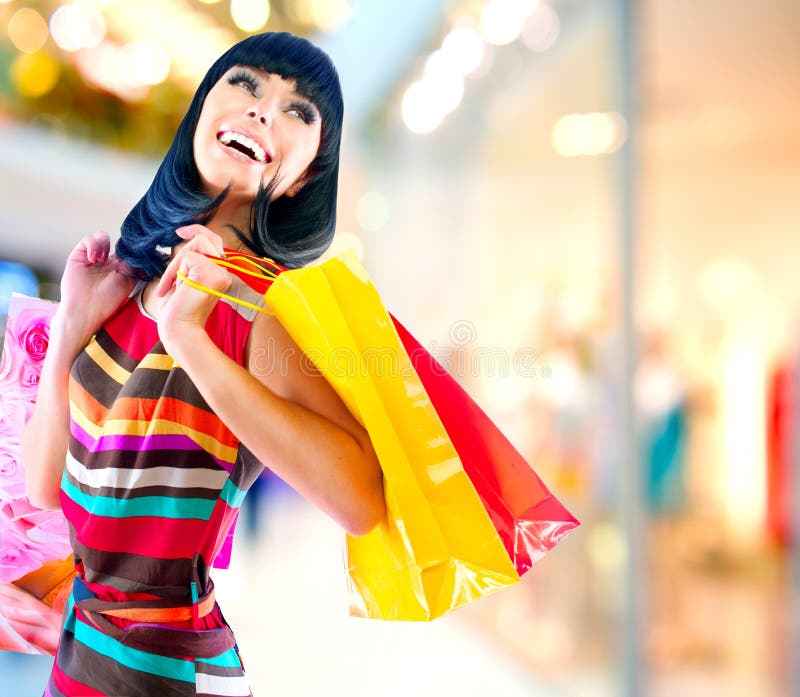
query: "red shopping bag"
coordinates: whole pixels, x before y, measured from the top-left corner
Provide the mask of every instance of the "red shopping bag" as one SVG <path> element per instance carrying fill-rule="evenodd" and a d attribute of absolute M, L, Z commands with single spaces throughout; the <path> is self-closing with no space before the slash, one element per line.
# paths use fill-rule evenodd
<path fill-rule="evenodd" d="M 485 413 L 435 359 L 419 343 L 395 317 L 390 315 L 407 353 L 462 462 L 465 471 L 480 497 L 518 573 L 522 575 L 569 533 L 580 524 L 547 488 L 537 474 Z"/>

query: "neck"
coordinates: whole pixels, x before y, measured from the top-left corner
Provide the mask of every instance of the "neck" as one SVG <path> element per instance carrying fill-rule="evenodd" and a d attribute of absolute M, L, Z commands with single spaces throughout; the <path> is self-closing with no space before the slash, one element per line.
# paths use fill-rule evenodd
<path fill-rule="evenodd" d="M 238 203 L 225 200 L 219 207 L 210 221 L 205 226 L 220 236 L 224 247 L 241 251 L 249 251 L 229 226 L 233 225 L 245 235 L 249 235 L 250 215 L 250 202 Z"/>

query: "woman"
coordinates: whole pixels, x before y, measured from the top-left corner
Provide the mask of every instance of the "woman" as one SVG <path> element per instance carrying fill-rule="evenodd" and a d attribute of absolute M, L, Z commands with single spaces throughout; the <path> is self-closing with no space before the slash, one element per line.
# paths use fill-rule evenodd
<path fill-rule="evenodd" d="M 287 267 L 298 267 L 320 256 L 330 243 L 334 229 L 342 108 L 338 77 L 329 57 L 306 40 L 284 32 L 248 37 L 225 53 L 208 71 L 148 192 L 126 218 L 115 255 L 104 232 L 84 238 L 70 254 L 62 281 L 62 302 L 54 320 L 36 408 L 22 443 L 30 499 L 44 508 L 62 507 L 70 525 L 77 573 L 46 695 L 250 695 L 232 633 L 215 602 L 209 572 L 247 490 L 265 464 L 354 535 L 367 534 L 384 516 L 382 476 L 369 438 L 325 380 L 305 362 L 295 344 L 274 317 L 196 289 L 194 283 L 261 307 L 265 298 L 209 258 L 236 249 L 271 258 Z"/>

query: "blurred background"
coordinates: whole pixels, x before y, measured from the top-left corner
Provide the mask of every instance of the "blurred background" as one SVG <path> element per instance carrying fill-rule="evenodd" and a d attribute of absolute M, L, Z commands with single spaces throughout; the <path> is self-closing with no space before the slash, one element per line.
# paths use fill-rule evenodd
<path fill-rule="evenodd" d="M 146 189 L 205 70 L 229 45 L 253 32 L 282 29 L 306 36 L 330 53 L 341 74 L 346 106 L 336 250 L 355 248 L 388 306 L 436 356 L 448 356 L 454 374 L 583 524 L 515 586 L 427 625 L 385 624 L 346 617 L 341 531 L 275 478 L 265 478 L 246 500 L 230 571 L 216 571 L 221 606 L 236 633 L 255 695 L 474 695 L 580 697 L 635 695 L 771 697 L 800 691 L 800 558 L 793 546 L 790 502 L 800 489 L 800 285 L 796 266 L 800 244 L 800 4 L 795 0 L 257 0 L 0 0 L 0 314 L 12 290 L 57 299 L 59 276 L 68 252 L 81 236 L 102 227 L 116 239 L 121 221 Z M 3 654 L 0 677 L 14 676 L 14 697 L 39 696 L 50 665 L 46 658 Z"/>

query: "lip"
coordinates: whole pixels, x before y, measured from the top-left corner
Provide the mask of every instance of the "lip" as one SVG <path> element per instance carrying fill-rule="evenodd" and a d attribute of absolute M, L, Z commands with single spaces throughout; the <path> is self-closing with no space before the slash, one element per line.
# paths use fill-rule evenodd
<path fill-rule="evenodd" d="M 274 159 L 273 152 L 270 146 L 266 144 L 262 138 L 247 129 L 240 127 L 230 127 L 224 126 L 216 132 L 216 140 L 221 146 L 227 150 L 232 150 L 226 146 L 222 145 L 219 140 L 219 136 L 226 131 L 232 131 L 249 138 L 258 144 L 265 152 L 269 161 L 265 163 L 255 163 L 260 165 L 269 164 Z M 248 161 L 255 162 L 249 158 L 245 156 Z"/>
<path fill-rule="evenodd" d="M 223 144 L 216 138 L 216 145 L 222 150 L 224 154 L 239 162 L 255 167 L 264 167 L 266 163 L 262 163 L 252 159 L 248 156 L 238 151 Z"/>

